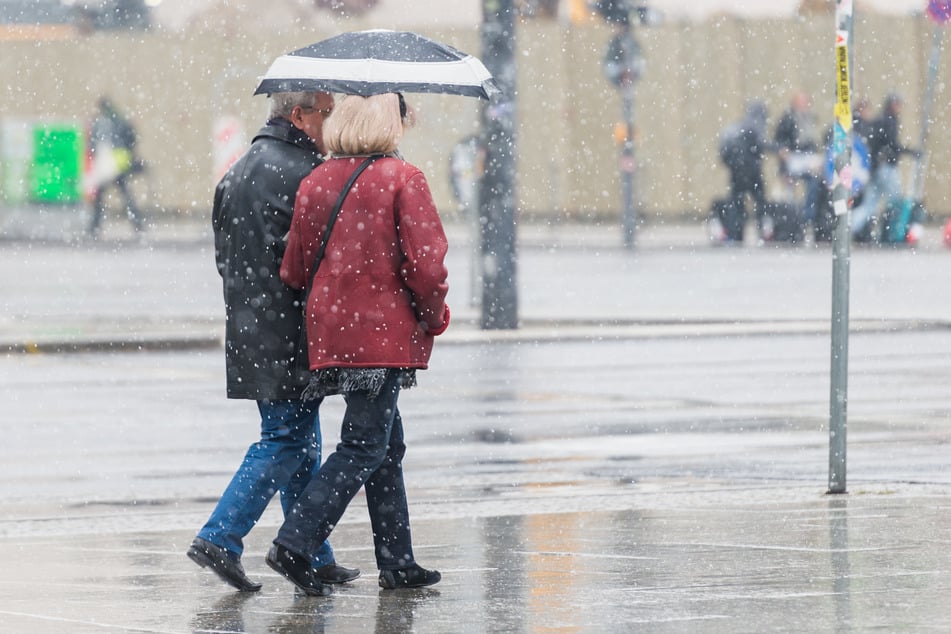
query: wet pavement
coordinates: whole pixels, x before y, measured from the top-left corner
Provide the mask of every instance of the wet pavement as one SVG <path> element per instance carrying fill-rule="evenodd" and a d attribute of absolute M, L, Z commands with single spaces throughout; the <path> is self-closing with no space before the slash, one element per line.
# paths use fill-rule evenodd
<path fill-rule="evenodd" d="M 4 405 L 0 476 L 0 632 L 582 632 L 943 631 L 951 614 L 951 474 L 947 449 L 951 436 L 951 294 L 946 292 L 949 251 L 932 240 L 917 250 L 855 249 L 852 264 L 848 495 L 827 495 L 831 256 L 828 248 L 710 248 L 698 227 L 660 226 L 646 229 L 635 253 L 619 248 L 619 233 L 610 227 L 524 227 L 519 267 L 523 329 L 485 333 L 474 326 L 479 312 L 469 304 L 467 227 L 451 225 L 454 325 L 437 344 L 431 369 L 401 400 L 409 448 L 406 469 L 417 559 L 444 572 L 440 585 L 418 591 L 382 591 L 377 587 L 366 511 L 358 497 L 331 538 L 340 561 L 365 573 L 327 599 L 301 597 L 262 562 L 281 517 L 274 504 L 247 540 L 244 566 L 265 588 L 251 596 L 234 592 L 183 555 L 256 432 L 252 403 L 224 399 L 219 286 L 204 226 L 179 223 L 158 228 L 141 243 L 116 231 L 98 243 L 0 241 L 0 264 L 5 272 L 0 338 L 0 400 Z M 343 405 L 331 400 L 321 409 L 325 442 L 332 445 Z"/>

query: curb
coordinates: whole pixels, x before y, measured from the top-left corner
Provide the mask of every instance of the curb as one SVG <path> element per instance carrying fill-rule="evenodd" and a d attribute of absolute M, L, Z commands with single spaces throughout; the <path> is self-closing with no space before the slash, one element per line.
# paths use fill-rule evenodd
<path fill-rule="evenodd" d="M 522 327 L 512 330 L 481 330 L 474 321 L 463 321 L 439 337 L 439 345 L 480 345 L 492 343 L 533 343 L 714 338 L 763 337 L 776 335 L 797 336 L 827 335 L 831 329 L 830 322 L 816 320 L 798 321 L 722 321 L 666 322 L 662 321 L 600 322 L 594 320 L 550 321 L 524 320 Z M 110 352 L 181 351 L 219 349 L 223 347 L 223 341 L 218 328 L 212 332 L 195 332 L 171 335 L 164 333 L 104 334 L 88 337 L 5 340 L 0 336 L 0 352 L 8 354 L 64 354 Z M 886 334 L 951 330 L 951 321 L 908 320 L 861 320 L 851 322 L 850 332 L 854 334 Z"/>
<path fill-rule="evenodd" d="M 159 336 L 151 337 L 145 335 L 122 339 L 106 337 L 82 340 L 62 340 L 10 342 L 0 342 L 0 352 L 11 354 L 66 354 L 108 352 L 183 351 L 207 349 L 215 349 L 223 347 L 222 339 L 217 336 L 201 336 L 203 335 L 166 337 Z"/>
<path fill-rule="evenodd" d="M 781 335 L 822 335 L 831 333 L 831 322 L 815 320 L 795 321 L 698 321 L 690 322 L 634 321 L 624 323 L 589 321 L 552 321 L 537 320 L 523 322 L 523 326 L 516 330 L 480 330 L 473 323 L 464 328 L 451 329 L 439 339 L 440 344 L 470 345 L 497 342 L 521 343 L 640 340 L 703 338 L 720 337 L 730 338 Z M 908 320 L 855 320 L 850 325 L 850 333 L 873 334 L 886 334 L 902 332 L 922 332 L 951 329 L 951 321 Z"/>

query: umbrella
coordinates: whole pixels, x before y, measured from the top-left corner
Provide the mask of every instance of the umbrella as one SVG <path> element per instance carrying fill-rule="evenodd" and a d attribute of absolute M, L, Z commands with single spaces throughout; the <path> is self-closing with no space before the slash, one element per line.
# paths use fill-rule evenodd
<path fill-rule="evenodd" d="M 396 92 L 437 93 L 477 97 L 487 100 L 501 91 L 481 61 L 454 48 L 411 32 L 384 30 L 369 30 L 344 33 L 278 57 L 263 76 L 254 94 L 305 91 L 321 91 L 369 96 L 376 94 Z"/>

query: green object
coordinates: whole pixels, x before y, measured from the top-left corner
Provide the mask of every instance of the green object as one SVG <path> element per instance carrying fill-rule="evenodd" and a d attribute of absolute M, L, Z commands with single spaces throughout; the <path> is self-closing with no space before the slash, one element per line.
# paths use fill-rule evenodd
<path fill-rule="evenodd" d="M 30 173 L 30 199 L 34 202 L 61 203 L 75 203 L 81 201 L 83 137 L 78 126 L 66 124 L 37 124 L 33 130 L 33 161 Z"/>

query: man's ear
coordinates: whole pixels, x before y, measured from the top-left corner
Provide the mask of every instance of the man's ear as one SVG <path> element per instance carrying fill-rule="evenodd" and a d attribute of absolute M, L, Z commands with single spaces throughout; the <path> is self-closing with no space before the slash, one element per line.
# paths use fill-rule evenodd
<path fill-rule="evenodd" d="M 289 119 L 296 127 L 301 128 L 303 123 L 302 114 L 302 106 L 294 106 L 291 111 Z"/>

